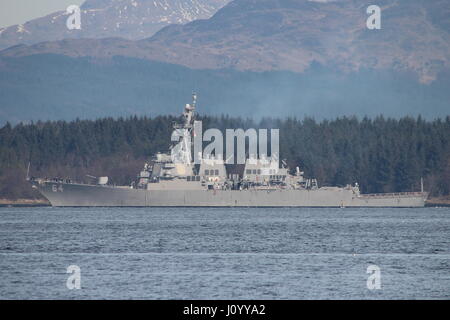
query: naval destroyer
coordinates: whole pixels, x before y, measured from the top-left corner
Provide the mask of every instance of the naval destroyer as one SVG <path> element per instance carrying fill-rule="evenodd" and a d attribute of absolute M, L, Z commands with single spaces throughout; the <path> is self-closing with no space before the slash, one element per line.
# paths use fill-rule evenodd
<path fill-rule="evenodd" d="M 244 170 L 240 173 L 228 173 L 226 164 L 222 159 L 202 158 L 199 164 L 195 164 L 191 158 L 192 141 L 189 137 L 194 134 L 194 128 L 196 105 L 196 95 L 193 102 L 185 106 L 181 123 L 174 123 L 174 129 L 185 132 L 178 145 L 182 147 L 174 154 L 173 145 L 168 153 L 158 153 L 149 161 L 131 184 L 126 186 L 119 186 L 108 184 L 108 177 L 99 177 L 94 184 L 76 183 L 69 179 L 59 179 L 27 178 L 32 184 L 54 207 L 424 207 L 428 194 L 422 190 L 418 192 L 389 193 L 375 194 L 361 194 L 358 184 L 341 187 L 319 187 L 316 179 L 305 178 L 303 172 L 297 167 L 292 174 L 285 162 L 280 165 L 278 161 L 246 158 Z"/>

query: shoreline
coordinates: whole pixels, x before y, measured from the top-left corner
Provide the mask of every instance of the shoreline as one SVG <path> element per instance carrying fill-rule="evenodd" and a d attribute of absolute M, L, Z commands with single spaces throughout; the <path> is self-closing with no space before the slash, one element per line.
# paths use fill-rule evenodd
<path fill-rule="evenodd" d="M 0 207 L 51 207 L 51 204 L 45 199 L 18 199 L 16 200 L 0 199 Z M 425 202 L 425 207 L 450 207 L 450 197 L 444 197 L 446 198 L 439 197 L 441 198 L 431 198 Z"/>
<path fill-rule="evenodd" d="M 425 207 L 450 207 L 450 197 L 440 197 L 438 198 L 430 198 L 430 199 L 426 201 Z"/>
<path fill-rule="evenodd" d="M 14 200 L 4 199 L 0 199 L 0 207 L 49 207 L 52 205 L 45 199 L 20 199 Z"/>

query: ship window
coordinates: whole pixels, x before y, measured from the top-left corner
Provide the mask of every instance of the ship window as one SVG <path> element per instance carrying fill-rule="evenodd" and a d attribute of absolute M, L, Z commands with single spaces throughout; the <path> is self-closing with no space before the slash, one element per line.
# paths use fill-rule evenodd
<path fill-rule="evenodd" d="M 209 174 L 209 170 L 205 170 L 205 175 L 208 176 Z"/>
<path fill-rule="evenodd" d="M 215 175 L 218 176 L 219 174 L 219 170 L 216 169 L 215 171 Z"/>

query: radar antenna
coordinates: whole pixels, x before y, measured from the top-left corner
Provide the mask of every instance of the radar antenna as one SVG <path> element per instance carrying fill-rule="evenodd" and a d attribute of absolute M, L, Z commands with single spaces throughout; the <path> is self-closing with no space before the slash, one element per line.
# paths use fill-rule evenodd
<path fill-rule="evenodd" d="M 26 177 L 26 181 L 29 181 L 30 179 L 29 175 L 30 169 L 30 161 L 28 164 Z"/>
<path fill-rule="evenodd" d="M 197 95 L 196 92 L 193 92 L 192 97 L 193 103 L 192 101 L 192 106 L 194 109 L 195 111 L 197 99 Z"/>

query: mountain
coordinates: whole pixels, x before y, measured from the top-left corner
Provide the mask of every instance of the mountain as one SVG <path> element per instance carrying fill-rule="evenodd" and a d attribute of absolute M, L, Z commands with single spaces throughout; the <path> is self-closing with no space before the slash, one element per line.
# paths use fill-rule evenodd
<path fill-rule="evenodd" d="M 95 118 L 109 116 L 177 114 L 194 89 L 200 95 L 199 106 L 202 113 L 255 117 L 312 116 L 318 118 L 331 118 L 344 115 L 369 116 L 373 117 L 381 114 L 394 117 L 421 115 L 429 119 L 449 116 L 450 86 L 450 0 L 377 0 L 382 9 L 382 30 L 370 30 L 366 29 L 367 7 L 373 1 L 363 0 L 312 1 L 308 0 L 236 0 L 227 4 L 209 19 L 193 21 L 184 25 L 169 25 L 151 37 L 139 40 L 118 38 L 90 39 L 69 39 L 17 46 L 0 51 L 0 123 L 45 119 Z"/>
<path fill-rule="evenodd" d="M 154 59 L 199 68 L 219 68 L 230 67 L 242 70 L 288 70 L 302 72 L 316 62 L 345 72 L 358 70 L 362 68 L 406 70 L 416 72 L 422 82 L 429 82 L 435 79 L 440 69 L 450 67 L 450 1 L 442 0 L 381 0 L 376 2 L 381 8 L 382 30 L 369 30 L 366 25 L 367 16 L 366 9 L 375 2 L 371 0 L 339 0 L 335 1 L 285 0 L 236 0 L 225 7 L 209 20 L 196 21 L 184 26 L 168 26 L 151 38 L 144 40 Z"/>
<path fill-rule="evenodd" d="M 194 21 L 184 25 L 171 25 L 162 29 L 152 37 L 136 41 L 125 41 L 121 39 L 95 40 L 66 40 L 12 48 L 2 52 L 0 56 L 24 56 L 33 54 L 54 53 L 76 57 L 87 56 L 104 58 L 118 55 L 178 64 L 192 68 L 207 68 L 214 69 L 229 68 L 254 71 L 283 70 L 303 72 L 316 63 L 347 73 L 366 68 L 381 70 L 396 70 L 414 73 L 422 83 L 429 83 L 435 80 L 441 71 L 450 68 L 450 0 L 380 0 L 376 3 L 382 8 L 382 30 L 369 30 L 366 26 L 367 8 L 374 1 L 368 0 L 339 0 L 333 1 L 313 0 L 235 0 L 221 9 L 211 19 Z"/>
<path fill-rule="evenodd" d="M 77 38 L 89 38 L 122 37 L 128 39 L 141 39 L 149 37 L 162 28 L 170 24 L 183 24 L 194 20 L 209 18 L 230 0 L 87 0 L 81 7 L 81 30 L 67 30 L 66 23 L 69 16 L 65 11 L 56 12 L 41 18 L 35 19 L 24 24 L 0 29 L 0 50 L 12 46 L 22 44 L 31 44 L 48 41 Z"/>

